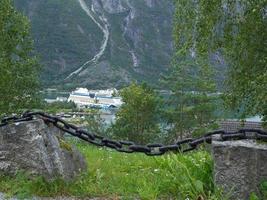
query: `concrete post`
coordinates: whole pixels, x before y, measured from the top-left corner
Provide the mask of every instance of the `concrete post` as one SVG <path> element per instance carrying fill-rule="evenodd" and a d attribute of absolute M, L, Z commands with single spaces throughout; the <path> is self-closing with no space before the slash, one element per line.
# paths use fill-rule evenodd
<path fill-rule="evenodd" d="M 267 180 L 267 144 L 260 144 L 255 141 L 251 140 L 243 140 L 239 141 L 212 141 L 212 149 L 214 161 L 214 176 L 215 184 L 220 187 L 224 189 L 226 194 L 229 193 L 234 200 L 247 200 L 252 192 L 259 194 L 259 186 L 261 182 Z"/>

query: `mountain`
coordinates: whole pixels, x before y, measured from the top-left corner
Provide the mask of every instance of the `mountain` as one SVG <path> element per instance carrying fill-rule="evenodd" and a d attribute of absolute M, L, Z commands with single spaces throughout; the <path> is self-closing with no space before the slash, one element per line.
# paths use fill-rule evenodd
<path fill-rule="evenodd" d="M 42 81 L 45 86 L 63 86 L 67 88 L 82 86 L 93 88 L 122 87 L 134 80 L 145 81 L 151 84 L 157 85 L 159 81 L 160 75 L 168 69 L 173 52 L 172 31 L 172 20 L 175 8 L 172 0 L 14 0 L 17 9 L 29 17 L 32 25 L 32 34 L 34 39 L 36 50 L 40 56 L 40 60 L 42 65 Z"/>

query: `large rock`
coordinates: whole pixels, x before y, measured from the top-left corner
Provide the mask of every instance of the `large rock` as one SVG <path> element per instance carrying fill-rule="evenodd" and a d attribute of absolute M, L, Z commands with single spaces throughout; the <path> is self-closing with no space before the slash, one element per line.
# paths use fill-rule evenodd
<path fill-rule="evenodd" d="M 226 194 L 229 193 L 232 195 L 232 199 L 237 200 L 247 200 L 252 192 L 255 192 L 259 194 L 259 187 L 262 181 L 267 181 L 267 144 L 260 144 L 254 141 L 250 140 L 242 140 L 240 141 L 213 141 L 212 145 L 214 161 L 214 173 L 215 183 L 219 186 L 223 187 Z"/>
<path fill-rule="evenodd" d="M 54 126 L 45 124 L 41 118 L 33 121 L 16 123 L 8 125 L 9 126 L 0 127 L 0 172 L 12 175 L 16 174 L 17 171 L 25 171 L 33 175 L 40 175 L 44 177 L 48 180 L 58 177 L 68 180 L 73 178 L 82 171 L 86 169 L 86 163 L 83 157 L 76 149 L 76 148 L 66 142 L 63 138 L 63 132 L 62 132 Z"/>

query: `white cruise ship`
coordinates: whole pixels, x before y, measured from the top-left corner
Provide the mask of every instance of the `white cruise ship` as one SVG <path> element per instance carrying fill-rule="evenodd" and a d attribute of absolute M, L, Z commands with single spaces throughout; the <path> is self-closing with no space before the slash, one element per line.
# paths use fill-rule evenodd
<path fill-rule="evenodd" d="M 114 87 L 114 89 L 100 90 L 89 90 L 86 88 L 77 88 L 75 91 L 71 92 L 71 93 L 68 99 L 69 103 L 71 101 L 75 103 L 79 108 L 87 108 L 91 107 L 100 108 L 117 108 L 121 106 L 123 102 L 122 101 L 121 97 L 117 97 L 115 96 L 119 93 L 118 92 Z"/>

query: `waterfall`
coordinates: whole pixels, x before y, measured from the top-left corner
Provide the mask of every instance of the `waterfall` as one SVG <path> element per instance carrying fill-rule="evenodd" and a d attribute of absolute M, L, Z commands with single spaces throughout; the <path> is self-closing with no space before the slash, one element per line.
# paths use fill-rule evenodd
<path fill-rule="evenodd" d="M 103 38 L 102 43 L 100 49 L 95 56 L 91 59 L 87 61 L 76 70 L 68 75 L 65 79 L 66 80 L 70 78 L 74 75 L 76 75 L 78 74 L 88 66 L 89 66 L 92 64 L 96 64 L 101 57 L 104 53 L 106 49 L 108 42 L 110 33 L 109 30 L 108 26 L 108 22 L 104 15 L 100 16 L 98 16 L 98 20 L 97 19 L 95 16 L 97 16 L 97 14 L 94 9 L 92 4 L 91 8 L 89 9 L 84 0 L 78 0 L 79 3 L 81 7 L 95 24 L 102 30 L 103 34 Z M 98 22 L 99 19 L 100 22 Z"/>

